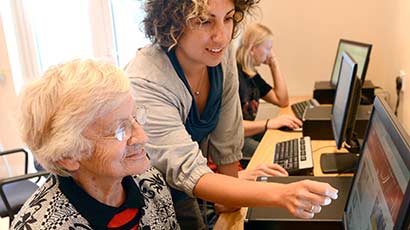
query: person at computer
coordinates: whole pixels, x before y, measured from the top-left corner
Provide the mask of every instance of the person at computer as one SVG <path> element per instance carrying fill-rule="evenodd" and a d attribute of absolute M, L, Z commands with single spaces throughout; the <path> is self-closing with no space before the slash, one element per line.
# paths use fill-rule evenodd
<path fill-rule="evenodd" d="M 200 213 L 196 198 L 228 206 L 278 206 L 288 209 L 293 215 L 303 218 L 310 218 L 321 209 L 321 205 L 329 204 L 332 198 L 337 198 L 337 190 L 328 184 L 309 181 L 303 181 L 291 184 L 262 183 L 237 179 L 238 160 L 242 158 L 243 126 L 238 91 L 236 62 L 230 45 L 233 37 L 237 32 L 237 26 L 249 10 L 253 8 L 258 1 L 232 0 L 173 0 L 169 1 L 157 0 L 147 0 L 145 5 L 146 15 L 143 21 L 146 34 L 154 43 L 139 50 L 134 58 L 127 64 L 126 69 L 132 84 L 136 104 L 144 104 L 149 110 L 144 128 L 148 137 L 146 147 L 153 165 L 164 174 L 167 182 L 172 188 L 172 193 L 178 221 L 182 229 L 205 229 L 206 227 Z M 214 173 L 207 165 L 207 158 L 212 158 L 218 167 L 219 173 Z"/>
<path fill-rule="evenodd" d="M 39 79 L 29 84 L 22 94 L 21 117 L 22 126 L 21 131 L 23 139 L 42 166 L 52 174 L 46 181 L 25 203 L 14 219 L 10 229 L 179 229 L 169 190 L 161 173 L 151 166 L 144 149 L 147 138 L 142 128 L 147 110 L 142 104 L 135 105 L 131 95 L 129 81 L 122 70 L 114 65 L 99 61 L 87 60 L 75 60 L 51 68 Z"/>
<path fill-rule="evenodd" d="M 259 23 L 255 23 L 247 26 L 243 34 L 238 48 L 236 53 L 239 83 L 239 91 L 242 110 L 244 133 L 245 137 L 242 151 L 245 157 L 250 158 L 253 154 L 267 129 L 277 129 L 283 127 L 290 129 L 300 128 L 302 125 L 302 121 L 292 115 L 283 115 L 265 120 L 255 120 L 258 110 L 260 97 L 271 104 L 281 107 L 288 107 L 289 101 L 286 83 L 279 66 L 278 60 L 275 54 L 272 50 L 273 34 L 269 28 Z M 267 65 L 270 69 L 271 74 L 274 87 L 271 87 L 260 75 L 255 68 L 263 64 Z"/>

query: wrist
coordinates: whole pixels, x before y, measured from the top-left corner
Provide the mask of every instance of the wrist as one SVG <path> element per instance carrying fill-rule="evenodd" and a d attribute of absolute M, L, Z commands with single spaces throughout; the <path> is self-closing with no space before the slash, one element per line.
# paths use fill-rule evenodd
<path fill-rule="evenodd" d="M 275 62 L 271 62 L 269 65 L 271 70 L 277 70 L 279 67 L 277 63 Z"/>

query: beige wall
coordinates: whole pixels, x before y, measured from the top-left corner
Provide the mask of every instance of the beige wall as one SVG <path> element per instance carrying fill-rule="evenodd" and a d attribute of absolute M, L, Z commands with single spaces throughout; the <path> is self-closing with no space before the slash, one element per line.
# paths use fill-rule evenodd
<path fill-rule="evenodd" d="M 405 82 L 404 88 L 405 91 L 402 96 L 402 106 L 399 111 L 399 116 L 405 125 L 408 132 L 410 133 L 410 87 L 410 31 L 409 27 L 410 17 L 410 1 L 406 0 L 399 0 L 400 4 L 398 8 L 398 20 L 397 24 L 398 32 L 398 55 L 399 61 L 398 66 L 406 72 Z"/>
<path fill-rule="evenodd" d="M 297 0 L 276 1 L 272 0 L 261 0 L 260 7 L 260 12 L 262 16 L 258 19 L 271 28 L 276 36 L 274 47 L 279 58 L 282 70 L 286 76 L 289 90 L 291 95 L 312 95 L 314 80 L 328 80 L 332 69 L 337 45 L 339 38 L 343 38 L 372 43 L 373 47 L 367 78 L 390 93 L 390 104 L 394 104 L 396 98 L 394 80 L 401 69 L 410 75 L 410 31 L 408 24 L 410 20 L 410 1 L 406 0 L 387 1 L 383 0 L 346 0 L 342 1 L 326 0 L 301 1 Z M 17 133 L 16 112 L 17 98 L 15 94 L 4 38 L 4 33 L 0 17 L 0 71 L 5 72 L 5 80 L 0 81 L 0 143 L 6 148 L 18 147 L 22 145 Z M 410 78 L 408 75 L 405 92 L 402 96 L 402 106 L 399 111 L 399 116 L 409 132 L 410 129 L 410 120 L 403 117 L 410 117 L 410 99 L 405 99 L 410 93 Z M 261 71 L 263 76 L 268 76 L 268 72 L 263 67 Z"/>
<path fill-rule="evenodd" d="M 4 31 L 2 25 L 1 16 L 0 19 L 0 73 L 2 73 L 4 77 L 4 80 L 0 81 L 0 106 L 1 110 L 0 115 L 0 144 L 2 144 L 5 149 L 14 148 L 23 145 L 18 137 L 17 122 L 17 114 L 16 110 L 17 102 L 17 97 L 14 89 L 9 60 L 4 37 Z"/>
<path fill-rule="evenodd" d="M 342 1 L 328 0 L 301 1 L 297 0 L 276 1 L 270 0 L 262 0 L 260 4 L 260 10 L 263 16 L 255 19 L 270 27 L 275 34 L 274 47 L 278 55 L 282 71 L 286 76 L 290 95 L 312 95 L 314 81 L 329 80 L 339 39 L 343 38 L 365 42 L 373 44 L 372 52 L 366 79 L 372 80 L 374 84 L 388 91 L 390 95 L 389 104 L 394 105 L 396 100 L 395 85 L 395 79 L 400 69 L 410 74 L 410 38 L 408 21 L 410 23 L 410 5 L 408 0 L 393 1 L 377 0 L 346 0 Z M 402 118 L 409 117 L 410 99 L 406 100 L 402 98 L 402 106 L 398 117 L 404 122 L 408 131 L 410 131 L 410 121 Z M 265 76 L 269 76 L 266 68 L 262 68 L 261 73 Z M 403 97 L 409 94 L 410 87 L 408 83 L 406 93 Z"/>
<path fill-rule="evenodd" d="M 20 147 L 22 146 L 22 142 L 20 140 L 17 128 L 17 115 L 16 111 L 17 99 L 13 84 L 13 80 L 11 76 L 10 64 L 9 64 L 5 41 L 4 38 L 4 31 L 2 25 L 1 16 L 0 19 L 0 73 L 4 79 L 0 81 L 0 142 L 4 149 L 8 149 Z M 19 156 L 9 156 L 5 158 L 0 158 L 0 178 L 7 175 L 7 169 L 5 166 L 4 161 L 7 161 L 11 167 L 11 169 L 14 174 L 21 173 L 22 167 L 14 167 L 23 159 Z"/>

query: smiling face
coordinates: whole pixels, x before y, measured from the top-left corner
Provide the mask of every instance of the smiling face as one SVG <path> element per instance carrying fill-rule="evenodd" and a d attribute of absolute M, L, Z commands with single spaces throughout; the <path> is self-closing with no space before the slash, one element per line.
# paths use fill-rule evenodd
<path fill-rule="evenodd" d="M 86 129 L 84 135 L 95 141 L 95 147 L 94 151 L 89 158 L 79 160 L 79 167 L 77 172 L 87 175 L 93 175 L 97 177 L 116 178 L 121 178 L 128 175 L 142 174 L 150 165 L 150 164 L 143 147 L 147 141 L 147 137 L 142 128 L 132 116 L 135 106 L 131 96 L 129 94 L 126 98 L 117 108 L 103 116 L 98 118 Z M 126 135 L 122 141 L 117 140 L 115 136 L 116 132 L 123 127 L 127 127 Z M 124 126 L 127 122 L 128 126 Z"/>
<path fill-rule="evenodd" d="M 183 33 L 178 42 L 176 49 L 176 54 L 180 62 L 183 67 L 194 66 L 216 66 L 221 62 L 225 51 L 231 41 L 233 29 L 234 5 L 233 0 L 208 0 L 208 18 L 204 19 L 196 18 L 191 19 L 190 24 L 192 25 L 187 25 L 183 31 Z"/>
<path fill-rule="evenodd" d="M 259 44 L 254 46 L 252 49 L 253 57 L 254 61 L 254 65 L 257 66 L 261 65 L 261 64 L 266 62 L 266 61 L 270 56 L 273 43 L 271 39 L 268 39 Z"/>

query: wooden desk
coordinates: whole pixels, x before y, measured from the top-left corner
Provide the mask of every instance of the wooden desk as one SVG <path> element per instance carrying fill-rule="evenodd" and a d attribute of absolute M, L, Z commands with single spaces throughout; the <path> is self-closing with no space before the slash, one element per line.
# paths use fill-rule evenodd
<path fill-rule="evenodd" d="M 251 169 L 262 163 L 273 162 L 273 155 L 275 143 L 286 140 L 301 137 L 303 132 L 288 132 L 277 130 L 268 130 L 260 143 L 247 167 L 247 168 Z M 313 170 L 314 176 L 337 176 L 341 174 L 322 174 L 320 167 L 320 154 L 328 152 L 336 152 L 336 145 L 334 140 L 311 140 L 314 164 L 314 168 Z M 238 211 L 233 213 L 224 213 L 220 215 L 214 228 L 216 230 L 224 230 L 228 229 L 243 230 L 243 223 L 247 208 L 245 207 Z M 311 98 L 307 96 L 301 96 L 299 97 L 291 97 L 291 104 Z M 280 110 L 279 114 L 294 114 L 289 106 Z M 346 175 L 353 175 L 351 174 L 343 174 Z"/>

